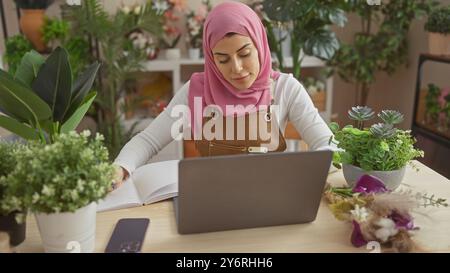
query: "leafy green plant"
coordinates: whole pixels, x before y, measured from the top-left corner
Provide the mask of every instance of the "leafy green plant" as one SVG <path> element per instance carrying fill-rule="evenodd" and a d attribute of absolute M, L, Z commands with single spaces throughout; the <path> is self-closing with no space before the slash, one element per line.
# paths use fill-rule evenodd
<path fill-rule="evenodd" d="M 449 94 L 444 97 L 445 101 L 445 104 L 442 110 L 446 118 L 445 124 L 444 128 L 445 126 L 448 130 L 450 127 L 450 94 Z"/>
<path fill-rule="evenodd" d="M 63 44 L 69 32 L 69 23 L 64 20 L 57 19 L 53 18 L 45 17 L 44 24 L 44 25 L 41 32 L 42 32 L 42 37 L 45 43 L 48 43 L 54 40 L 60 40 Z"/>
<path fill-rule="evenodd" d="M 105 137 L 105 143 L 108 147 L 110 156 L 115 157 L 126 141 L 125 133 L 120 121 L 120 100 L 125 82 L 131 73 L 142 68 L 142 61 L 146 59 L 146 52 L 132 46 L 127 36 L 136 30 L 148 32 L 156 37 L 161 37 L 163 17 L 152 8 L 151 1 L 147 1 L 140 9 L 138 14 L 125 12 L 120 10 L 112 16 L 106 12 L 98 0 L 84 0 L 81 6 L 66 8 L 67 12 L 66 20 L 70 20 L 70 37 L 80 37 L 93 48 L 98 48 L 101 54 L 90 54 L 90 57 L 102 63 L 99 85 L 95 87 L 99 93 L 95 103 L 95 117 L 100 131 Z"/>
<path fill-rule="evenodd" d="M 330 138 L 330 142 L 334 142 L 342 150 L 335 153 L 333 160 L 334 165 L 345 164 L 350 164 L 361 168 L 367 171 L 386 171 L 397 170 L 403 167 L 414 158 L 423 157 L 424 152 L 414 147 L 415 140 L 410 131 L 406 131 L 395 128 L 394 125 L 400 123 L 403 119 L 403 115 L 397 111 L 389 110 L 384 110 L 377 116 L 384 122 L 372 125 L 370 128 L 355 128 L 350 124 L 341 129 L 337 123 L 331 123 L 330 127 L 335 137 Z M 368 107 L 354 107 L 352 111 L 348 111 L 359 121 L 368 120 L 374 117 L 373 111 Z M 356 114 L 357 110 L 359 109 L 360 114 Z"/>
<path fill-rule="evenodd" d="M 55 0 L 14 0 L 17 6 L 18 7 L 22 9 L 45 9 L 49 7 L 54 1 Z"/>
<path fill-rule="evenodd" d="M 435 9 L 429 14 L 427 22 L 425 23 L 424 28 L 426 31 L 436 33 L 440 33 L 445 35 L 450 34 L 450 6 L 445 6 L 447 7 L 442 7 Z"/>
<path fill-rule="evenodd" d="M 8 189 L 8 185 L 5 181 L 6 177 L 13 171 L 17 163 L 16 160 L 16 151 L 22 147 L 19 143 L 12 143 L 0 141 L 0 215 L 7 215 L 14 211 L 21 211 L 23 208 L 12 206 L 7 208 L 3 206 L 3 201 L 5 198 L 5 193 Z"/>
<path fill-rule="evenodd" d="M 24 56 L 14 76 L 13 76 L 0 69 L 0 106 L 7 116 L 0 116 L 0 126 L 26 139 L 33 140 L 39 139 L 44 143 L 53 142 L 56 135 L 74 130 L 90 107 L 96 96 L 95 92 L 89 93 L 100 65 L 95 63 L 88 67 L 81 76 L 72 83 L 72 74 L 66 50 L 58 46 L 47 59 L 32 50 Z"/>
<path fill-rule="evenodd" d="M 14 207 L 28 208 L 31 212 L 50 213 L 72 212 L 91 203 L 102 199 L 107 193 L 114 175 L 114 167 L 108 161 L 108 151 L 103 145 L 103 137 L 98 133 L 94 139 L 89 139 L 89 130 L 79 134 L 72 131 L 68 133 L 56 136 L 54 143 L 49 144 L 33 141 L 27 148 L 17 152 L 17 165 L 4 182 L 9 184 L 3 202 L 3 208 L 9 210 Z"/>
<path fill-rule="evenodd" d="M 355 97 L 355 105 L 367 105 L 368 97 L 371 85 L 375 82 L 377 72 L 385 72 L 391 75 L 395 72 L 400 65 L 407 64 L 408 56 L 408 34 L 410 26 L 414 19 L 418 19 L 428 13 L 435 4 L 435 2 L 428 0 L 393 0 L 385 1 L 380 5 L 368 5 L 366 1 L 354 0 L 348 0 L 343 7 L 347 12 L 355 14 L 359 17 L 361 24 L 361 29 L 354 34 L 354 38 L 352 42 L 348 44 L 342 44 L 338 52 L 328 63 L 344 81 L 354 83 L 356 88 Z"/>
<path fill-rule="evenodd" d="M 23 56 L 28 52 L 33 49 L 33 47 L 30 41 L 22 35 L 16 35 L 7 39 L 5 44 L 6 46 L 6 50 L 4 56 L 5 61 L 8 65 L 8 70 L 13 76 L 16 71 L 20 63 Z"/>
<path fill-rule="evenodd" d="M 428 87 L 428 91 L 426 96 L 425 99 L 426 110 L 427 122 L 432 123 L 436 123 L 438 120 L 439 115 L 440 111 L 441 111 L 439 102 L 439 98 L 441 94 L 441 91 L 439 87 L 433 84 L 429 84 Z"/>
<path fill-rule="evenodd" d="M 340 44 L 334 32 L 329 29 L 330 25 L 344 26 L 347 20 L 344 11 L 340 8 L 345 1 L 311 0 L 265 0 L 261 2 L 263 7 L 261 15 L 262 20 L 267 30 L 268 39 L 271 50 L 275 51 L 278 61 L 279 67 L 281 71 L 285 71 L 283 53 L 281 49 L 281 44 L 286 37 L 276 38 L 276 28 L 281 28 L 286 30 L 291 40 L 291 50 L 293 62 L 293 74 L 298 80 L 300 77 L 300 72 L 301 63 L 304 57 L 301 52 L 311 56 L 315 56 L 325 60 L 331 59 L 339 48 Z"/>

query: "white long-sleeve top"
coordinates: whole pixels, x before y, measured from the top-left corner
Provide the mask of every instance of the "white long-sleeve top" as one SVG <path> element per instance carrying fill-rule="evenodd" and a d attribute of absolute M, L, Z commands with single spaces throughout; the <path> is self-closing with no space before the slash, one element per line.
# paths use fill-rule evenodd
<path fill-rule="evenodd" d="M 281 132 L 284 132 L 288 121 L 292 123 L 308 145 L 310 150 L 335 149 L 334 145 L 329 147 L 328 143 L 332 132 L 319 114 L 310 97 L 305 89 L 298 80 L 293 77 L 292 74 L 281 73 L 280 77 L 274 82 L 274 104 L 279 106 L 275 116 L 279 125 Z M 180 88 L 164 111 L 153 120 L 149 126 L 130 140 L 122 149 L 114 162 L 124 168 L 131 174 L 137 168 L 143 165 L 173 140 L 171 132 L 172 125 L 181 118 L 178 116 L 171 116 L 173 107 L 177 105 L 188 105 L 188 101 L 189 81 Z"/>

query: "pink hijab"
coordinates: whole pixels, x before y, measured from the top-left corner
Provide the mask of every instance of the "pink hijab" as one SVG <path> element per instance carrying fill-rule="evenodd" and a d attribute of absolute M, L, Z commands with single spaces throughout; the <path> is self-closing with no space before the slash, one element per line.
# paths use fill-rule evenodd
<path fill-rule="evenodd" d="M 254 105 L 257 110 L 260 106 L 269 105 L 271 100 L 270 87 L 270 77 L 275 80 L 279 77 L 280 73 L 272 70 L 272 65 L 270 51 L 264 26 L 258 16 L 251 8 L 244 4 L 239 2 L 225 2 L 214 7 L 207 17 L 204 25 L 203 38 L 203 50 L 205 57 L 205 71 L 200 73 L 195 73 L 191 76 L 188 99 L 189 107 L 192 113 L 191 120 L 194 125 L 194 97 L 202 97 L 202 107 L 213 104 L 219 106 L 226 117 L 226 105 L 244 105 L 242 106 Z M 214 62 L 212 51 L 217 42 L 230 32 L 236 33 L 250 37 L 255 45 L 259 53 L 260 71 L 258 77 L 249 89 L 240 91 L 235 88 L 225 79 L 217 68 Z M 195 109 L 197 111 L 196 115 L 203 113 L 203 109 Z M 237 113 L 238 116 L 246 113 Z"/>

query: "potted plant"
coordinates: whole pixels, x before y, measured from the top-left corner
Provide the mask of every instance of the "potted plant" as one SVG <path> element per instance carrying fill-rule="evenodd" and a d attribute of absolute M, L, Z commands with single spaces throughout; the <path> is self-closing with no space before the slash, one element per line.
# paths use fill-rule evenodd
<path fill-rule="evenodd" d="M 437 86 L 434 84 L 429 84 L 428 87 L 428 91 L 425 98 L 426 111 L 425 116 L 425 121 L 427 125 L 432 126 L 437 126 L 438 121 L 440 112 L 441 111 L 440 107 L 439 98 L 441 95 L 441 89 Z"/>
<path fill-rule="evenodd" d="M 450 133 L 449 131 L 450 129 L 450 94 L 449 94 L 444 97 L 445 101 L 444 107 L 443 107 L 442 111 L 444 115 L 444 129 L 448 132 L 446 133 Z"/>
<path fill-rule="evenodd" d="M 0 69 L 0 107 L 7 116 L 0 116 L 0 126 L 28 140 L 40 139 L 43 143 L 52 143 L 56 135 L 74 130 L 88 110 L 96 96 L 96 92 L 89 92 L 94 81 L 99 66 L 97 62 L 91 65 L 72 83 L 72 73 L 66 50 L 58 46 L 47 59 L 34 51 L 27 53 L 23 58 L 16 72 L 14 77 Z"/>
<path fill-rule="evenodd" d="M 211 5 L 209 0 L 202 0 L 202 3 L 195 12 L 191 10 L 187 13 L 187 19 L 186 23 L 187 33 L 186 41 L 187 41 L 189 47 L 188 52 L 190 59 L 199 59 L 201 54 L 200 54 L 202 46 L 203 26 L 205 20 L 208 13 L 211 9 Z"/>
<path fill-rule="evenodd" d="M 180 18 L 176 15 L 176 11 L 184 10 L 184 6 L 180 4 L 182 2 L 168 1 L 156 2 L 153 8 L 157 11 L 158 14 L 163 14 L 164 20 L 163 28 L 164 32 L 164 37 L 160 40 L 161 48 L 165 48 L 165 53 L 166 59 L 171 60 L 176 60 L 181 58 L 180 49 L 176 47 L 181 37 L 181 31 L 176 25 Z"/>
<path fill-rule="evenodd" d="M 10 37 L 6 40 L 5 44 L 6 48 L 4 56 L 4 59 L 8 67 L 8 72 L 14 76 L 16 70 L 20 63 L 22 58 L 25 54 L 33 49 L 33 46 L 27 38 L 22 35 L 17 35 Z"/>
<path fill-rule="evenodd" d="M 254 9 L 256 9 L 267 30 L 268 40 L 271 49 L 276 53 L 279 69 L 285 72 L 285 65 L 283 51 L 283 42 L 289 39 L 292 59 L 292 73 L 296 79 L 300 79 L 301 65 L 303 58 L 307 55 L 314 56 L 324 60 L 328 60 L 332 58 L 339 48 L 340 44 L 335 34 L 330 28 L 333 24 L 343 28 L 347 20 L 346 16 L 341 7 L 344 1 L 310 0 L 304 1 L 276 0 L 263 0 L 261 9 L 261 3 L 255 3 Z M 278 36 L 276 30 L 282 30 L 284 33 Z"/>
<path fill-rule="evenodd" d="M 103 144 L 103 137 L 98 133 L 94 139 L 89 140 L 90 132 L 86 131 L 80 134 L 73 131 L 55 136 L 53 144 L 47 144 L 37 141 L 32 141 L 27 148 L 17 152 L 17 165 L 6 179 L 9 189 L 8 194 L 3 202 L 7 204 L 18 204 L 29 209 L 35 215 L 43 243 L 46 252 L 70 252 L 68 248 L 72 242 L 79 244 L 81 252 L 93 252 L 95 244 L 96 202 L 106 196 L 110 188 L 114 175 L 114 167 L 108 161 L 108 153 Z"/>
<path fill-rule="evenodd" d="M 446 6 L 435 9 L 429 14 L 427 22 L 424 26 L 425 30 L 429 32 L 429 53 L 439 55 L 450 55 L 450 6 Z"/>
<path fill-rule="evenodd" d="M 307 77 L 303 82 L 303 83 L 315 106 L 319 111 L 325 111 L 326 105 L 326 101 L 325 84 L 320 80 L 318 80 L 312 77 Z"/>
<path fill-rule="evenodd" d="M 393 190 L 399 186 L 403 178 L 405 170 L 406 164 L 416 157 L 423 157 L 423 151 L 414 148 L 415 140 L 409 131 L 400 130 L 393 126 L 403 121 L 403 115 L 397 111 L 389 110 L 384 110 L 377 115 L 383 122 L 372 125 L 370 128 L 364 128 L 364 122 L 373 118 L 375 114 L 370 107 L 365 107 L 357 106 L 348 111 L 349 117 L 359 123 L 356 129 L 350 124 L 341 129 L 337 123 L 331 123 L 330 127 L 334 135 L 330 141 L 336 140 L 337 147 L 341 149 L 341 151 L 336 152 L 333 159 L 333 163 L 338 166 L 342 164 L 344 176 L 349 186 L 353 187 L 355 182 L 363 175 L 367 174 L 375 176 L 381 179 L 385 184 L 388 189 Z"/>
<path fill-rule="evenodd" d="M 388 75 L 392 75 L 400 66 L 406 64 L 408 60 L 408 33 L 411 25 L 415 19 L 419 19 L 429 11 L 434 1 L 412 0 L 385 0 L 379 5 L 368 5 L 366 1 L 345 1 L 344 10 L 356 16 L 361 23 L 358 31 L 351 30 L 354 34 L 350 43 L 342 43 L 338 51 L 328 63 L 344 81 L 354 84 L 356 88 L 354 105 L 367 105 L 367 103 L 371 87 L 380 71 L 386 72 Z"/>
<path fill-rule="evenodd" d="M 11 245 L 16 246 L 23 242 L 25 240 L 26 224 L 25 219 L 26 209 L 15 203 L 10 205 L 5 203 L 4 201 L 7 196 L 9 190 L 9 186 L 6 182 L 7 177 L 14 169 L 16 165 L 16 151 L 22 147 L 20 144 L 0 141 L 0 231 L 8 232 Z"/>
<path fill-rule="evenodd" d="M 44 24 L 44 17 L 45 9 L 53 3 L 53 0 L 15 0 L 17 7 L 21 9 L 21 15 L 19 24 L 22 31 L 27 38 L 31 41 L 35 48 L 39 52 L 43 52 L 46 50 L 46 46 L 42 39 L 42 35 L 41 30 Z"/>

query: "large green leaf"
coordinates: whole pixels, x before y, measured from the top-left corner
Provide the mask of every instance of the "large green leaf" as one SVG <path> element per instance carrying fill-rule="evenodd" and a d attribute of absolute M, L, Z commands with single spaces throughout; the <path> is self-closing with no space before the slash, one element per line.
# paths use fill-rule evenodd
<path fill-rule="evenodd" d="M 53 113 L 53 121 L 61 121 L 70 103 L 72 80 L 71 69 L 69 64 L 67 51 L 59 46 L 52 53 L 40 69 L 37 77 L 32 84 L 33 89 L 50 107 Z"/>
<path fill-rule="evenodd" d="M 25 125 L 14 119 L 7 116 L 0 115 L 0 127 L 2 127 L 15 134 L 25 139 L 32 140 L 40 139 L 39 138 L 39 136 L 35 129 L 32 128 Z"/>
<path fill-rule="evenodd" d="M 336 37 L 335 33 L 328 30 L 321 30 L 315 33 L 317 34 L 310 36 L 305 43 L 304 50 L 306 54 L 318 57 L 322 59 L 328 60 L 332 58 L 335 54 L 338 49 L 339 49 L 340 45 Z"/>
<path fill-rule="evenodd" d="M 0 70 L 0 108 L 4 109 L 7 114 L 21 121 L 34 122 L 45 119 L 51 117 L 51 111 L 47 104 L 43 101 L 27 87 L 19 81 L 15 81 L 7 72 Z"/>
<path fill-rule="evenodd" d="M 88 94 L 80 106 L 74 113 L 61 127 L 61 133 L 66 133 L 75 129 L 81 121 L 84 116 L 89 109 L 97 94 L 96 92 L 91 92 L 93 93 Z"/>
<path fill-rule="evenodd" d="M 33 50 L 24 55 L 18 68 L 16 71 L 15 75 L 15 79 L 22 81 L 25 85 L 30 86 L 35 78 L 37 77 L 39 69 L 40 69 L 41 65 L 45 62 L 45 58 L 35 51 Z"/>
<path fill-rule="evenodd" d="M 90 91 L 96 76 L 96 74 L 100 66 L 99 62 L 95 62 L 95 63 L 89 66 L 81 75 L 75 82 L 72 89 L 72 95 L 69 108 L 68 109 L 64 116 L 64 121 L 71 117 L 78 108 L 83 101 L 86 96 L 86 94 Z"/>
<path fill-rule="evenodd" d="M 267 0 L 263 2 L 263 8 L 268 17 L 272 20 L 283 22 L 287 22 L 306 15 L 314 6 L 316 0 Z"/>

